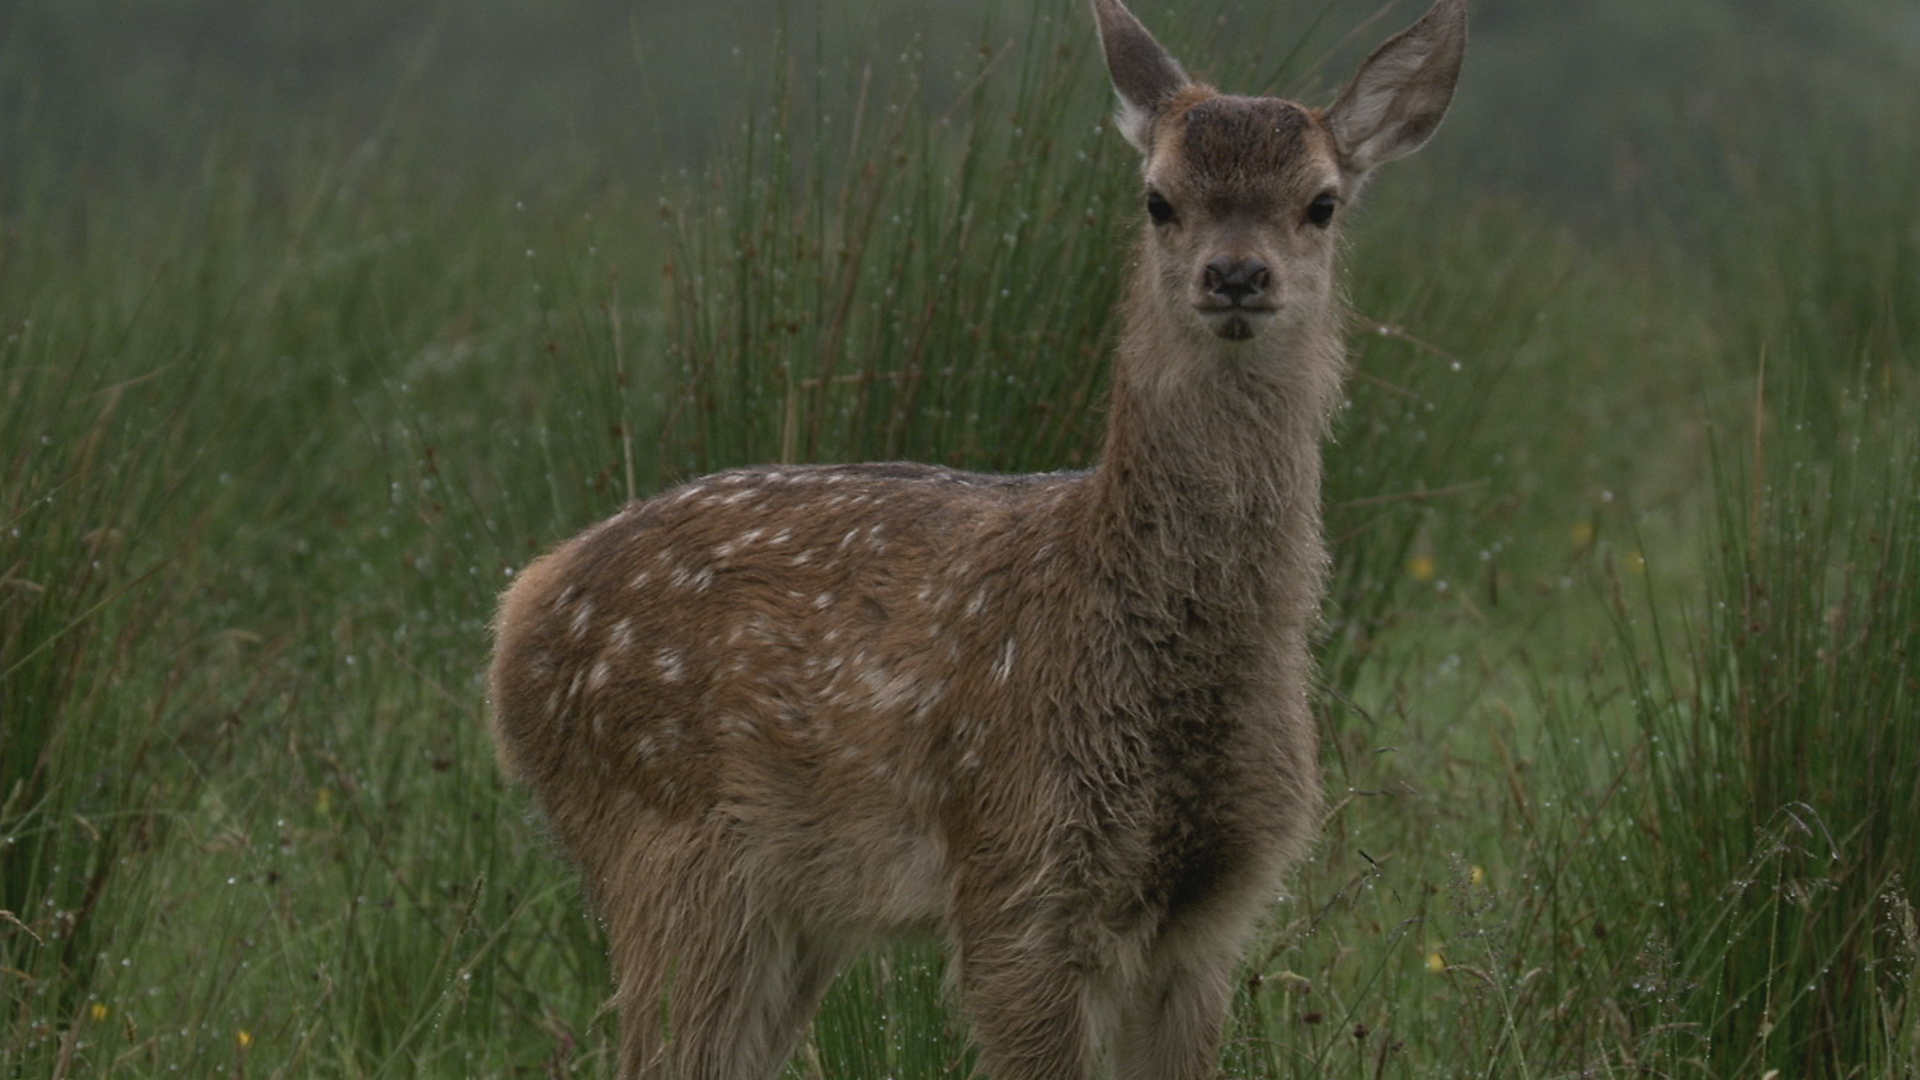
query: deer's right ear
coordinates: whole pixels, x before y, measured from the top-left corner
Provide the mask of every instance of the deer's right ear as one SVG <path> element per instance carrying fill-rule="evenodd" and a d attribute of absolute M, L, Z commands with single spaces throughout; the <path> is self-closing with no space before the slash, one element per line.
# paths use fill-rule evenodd
<path fill-rule="evenodd" d="M 1093 0 L 1093 6 L 1110 76 L 1120 100 L 1115 122 L 1126 139 L 1144 154 L 1148 150 L 1152 125 L 1163 108 L 1189 82 L 1187 74 L 1119 0 Z"/>

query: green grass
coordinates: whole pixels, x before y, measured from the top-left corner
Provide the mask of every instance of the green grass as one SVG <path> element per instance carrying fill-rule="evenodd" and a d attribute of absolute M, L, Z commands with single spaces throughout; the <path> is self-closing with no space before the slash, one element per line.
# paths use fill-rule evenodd
<path fill-rule="evenodd" d="M 496 776 L 481 717 L 488 617 L 509 569 L 626 500 L 697 472 L 741 462 L 907 457 L 996 470 L 1085 466 L 1099 444 L 1108 320 L 1135 211 L 1133 153 L 1103 124 L 1107 91 L 1079 12 L 1049 9 L 967 61 L 957 102 L 927 92 L 918 59 L 778 78 L 714 169 L 657 199 L 608 182 L 445 174 L 397 128 L 369 142 L 314 133 L 278 150 L 231 138 L 157 182 L 104 174 L 11 192 L 0 240 L 0 1074 L 20 1076 L 608 1076 L 612 1033 L 598 933 L 524 800 Z M 1910 900 L 1920 759 L 1920 466 L 1910 419 L 1920 398 L 1920 240 L 1911 226 L 1920 155 L 1910 103 L 1878 103 L 1869 170 L 1848 133 L 1800 141 L 1764 185 L 1730 182 L 1797 117 L 1754 107 L 1684 154 L 1694 177 L 1631 228 L 1600 232 L 1525 197 L 1475 194 L 1437 158 L 1393 167 L 1348 233 L 1355 379 L 1327 460 L 1335 577 L 1322 649 L 1329 822 L 1250 960 L 1224 1065 L 1233 1076 L 1915 1076 L 1920 1073 L 1919 937 Z M 941 998 L 939 953 L 917 944 L 862 960 L 837 987 L 794 1068 L 803 1077 L 964 1075 L 971 1058 Z M 1308 61 L 1276 53 L 1209 70 L 1224 85 L 1305 77 Z M 1226 49 L 1174 40 L 1190 58 Z"/>

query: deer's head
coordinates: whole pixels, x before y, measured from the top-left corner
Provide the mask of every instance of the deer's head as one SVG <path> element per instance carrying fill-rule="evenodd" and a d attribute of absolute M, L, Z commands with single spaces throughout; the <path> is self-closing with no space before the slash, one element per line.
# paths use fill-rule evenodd
<path fill-rule="evenodd" d="M 1278 98 L 1227 96 L 1189 79 L 1181 67 L 1118 0 L 1093 0 L 1108 67 L 1119 97 L 1118 128 L 1144 156 L 1143 211 L 1149 221 L 1141 269 L 1172 325 L 1229 342 L 1249 342 L 1320 317 L 1332 309 L 1333 265 L 1340 220 L 1372 167 L 1419 149 L 1438 126 L 1452 98 L 1465 46 L 1465 0 L 1438 0 L 1420 21 L 1375 50 L 1331 107 L 1318 111 Z"/>

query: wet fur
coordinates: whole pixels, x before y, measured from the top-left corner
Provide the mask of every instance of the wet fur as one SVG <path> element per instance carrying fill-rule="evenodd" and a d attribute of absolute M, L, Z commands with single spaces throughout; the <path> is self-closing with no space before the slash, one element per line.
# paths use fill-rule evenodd
<path fill-rule="evenodd" d="M 1323 588 L 1319 447 L 1343 369 L 1332 292 L 1333 238 L 1298 230 L 1299 205 L 1327 182 L 1355 191 L 1361 175 L 1322 115 L 1271 99 L 1228 98 L 1193 84 L 1113 0 L 1095 6 L 1148 180 L 1178 194 L 1184 233 L 1144 229 L 1123 317 L 1106 446 L 1092 472 L 996 477 L 912 464 L 747 468 L 700 479 L 624 510 L 526 567 L 500 605 L 491 678 L 495 737 L 504 767 L 530 786 L 607 926 L 622 1024 L 622 1076 L 766 1080 L 783 1064 L 834 975 L 859 949 L 900 931 L 935 930 L 951 944 L 957 986 L 989 1074 L 1001 1080 L 1089 1078 L 1104 1046 L 1121 1080 L 1196 1080 L 1212 1073 L 1235 964 L 1288 867 L 1306 852 L 1321 810 L 1307 648 Z M 1196 260 L 1239 245 L 1273 262 L 1281 310 L 1245 341 L 1222 340 L 1190 308 Z"/>

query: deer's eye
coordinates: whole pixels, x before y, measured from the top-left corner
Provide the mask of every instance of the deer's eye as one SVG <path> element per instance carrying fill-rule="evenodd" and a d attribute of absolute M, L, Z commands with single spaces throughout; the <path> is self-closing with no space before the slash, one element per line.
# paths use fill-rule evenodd
<path fill-rule="evenodd" d="M 1306 221 L 1318 227 L 1326 227 L 1332 219 L 1337 203 L 1335 196 L 1324 192 L 1315 197 L 1308 205 L 1306 213 Z"/>
<path fill-rule="evenodd" d="M 1149 214 L 1154 223 L 1162 225 L 1172 222 L 1175 218 L 1175 212 L 1170 202 L 1157 191 L 1149 191 L 1146 196 L 1146 207 Z"/>

